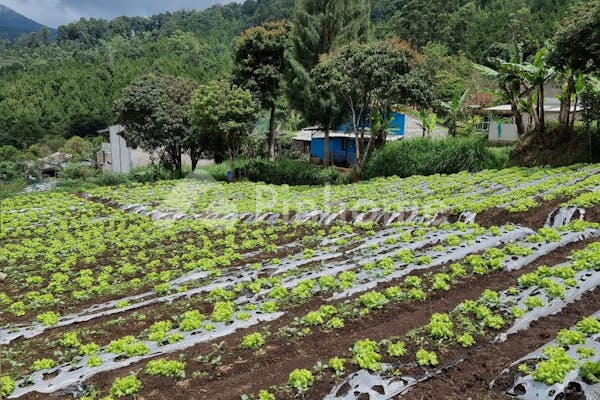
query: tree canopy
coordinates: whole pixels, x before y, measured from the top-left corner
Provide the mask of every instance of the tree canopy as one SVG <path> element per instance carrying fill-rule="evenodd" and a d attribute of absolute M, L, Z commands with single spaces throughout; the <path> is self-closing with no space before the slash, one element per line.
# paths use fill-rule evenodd
<path fill-rule="evenodd" d="M 420 106 L 427 106 L 432 100 L 431 84 L 421 73 L 422 57 L 407 44 L 396 39 L 360 44 L 353 43 L 343 46 L 324 58 L 313 71 L 313 80 L 320 90 L 333 92 L 336 101 L 351 118 L 356 142 L 356 167 L 359 172 L 369 152 L 372 143 L 385 143 L 385 128 L 393 106 L 405 104 Z M 365 127 L 367 123 L 371 126 L 371 135 L 365 148 Z M 382 129 L 375 129 L 376 125 Z"/>
<path fill-rule="evenodd" d="M 600 1 L 596 0 L 585 2 L 572 9 L 572 13 L 566 18 L 554 38 L 554 49 L 551 55 L 551 62 L 562 68 L 568 67 L 577 70 L 587 72 L 596 72 L 600 71 Z"/>
<path fill-rule="evenodd" d="M 115 104 L 116 118 L 118 123 L 124 126 L 126 130 L 121 134 L 131 147 L 139 147 L 148 152 L 158 152 L 161 156 L 161 160 L 166 166 L 171 167 L 180 177 L 182 173 L 182 156 L 185 151 L 197 154 L 194 144 L 193 131 L 189 118 L 192 93 L 198 85 L 193 81 L 188 79 L 152 73 L 136 80 L 124 89 L 122 96 Z M 198 158 L 191 161 L 194 168 Z"/>
<path fill-rule="evenodd" d="M 237 84 L 250 90 L 260 102 L 263 108 L 269 110 L 269 127 L 267 135 L 267 141 L 268 153 L 271 160 L 275 159 L 275 124 L 277 100 L 282 96 L 284 64 L 284 55 L 288 45 L 291 26 L 288 21 L 280 21 L 276 22 L 268 22 L 257 27 L 250 28 L 242 33 L 236 42 L 234 78 Z"/>
<path fill-rule="evenodd" d="M 252 130 L 257 119 L 257 114 L 260 108 L 250 92 L 226 81 L 218 80 L 200 86 L 193 96 L 191 118 L 198 131 L 205 135 L 219 138 L 225 144 L 229 158 L 232 177 L 235 180 L 235 158 L 244 140 Z"/>

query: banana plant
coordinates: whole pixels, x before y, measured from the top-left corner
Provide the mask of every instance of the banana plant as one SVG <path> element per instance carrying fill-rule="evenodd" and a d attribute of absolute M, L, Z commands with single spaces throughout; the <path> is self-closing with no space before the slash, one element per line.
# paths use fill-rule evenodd
<path fill-rule="evenodd" d="M 419 116 L 422 122 L 419 124 L 423 130 L 423 138 L 426 134 L 430 135 L 435 129 L 437 122 L 437 114 L 427 109 L 423 109 L 419 111 Z"/>
<path fill-rule="evenodd" d="M 449 135 L 453 137 L 456 136 L 457 131 L 459 123 L 466 119 L 466 101 L 468 97 L 469 91 L 467 90 L 460 95 L 456 97 L 449 102 L 443 102 L 441 103 L 446 112 L 446 116 L 445 123 L 448 128 Z"/>
<path fill-rule="evenodd" d="M 544 108 L 545 90 L 544 86 L 547 81 L 554 76 L 555 72 L 554 68 L 550 67 L 546 64 L 546 56 L 548 52 L 547 48 L 542 48 L 536 54 L 532 63 L 506 63 L 501 67 L 510 71 L 527 84 L 530 86 L 524 93 L 528 94 L 530 98 L 537 94 L 537 101 L 535 101 L 531 110 L 536 130 L 541 133 L 545 133 L 545 113 Z"/>

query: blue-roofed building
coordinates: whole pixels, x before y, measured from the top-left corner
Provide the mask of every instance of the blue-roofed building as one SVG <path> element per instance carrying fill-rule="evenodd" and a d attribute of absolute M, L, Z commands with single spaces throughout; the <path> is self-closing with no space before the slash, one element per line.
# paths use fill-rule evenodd
<path fill-rule="evenodd" d="M 356 140 L 350 124 L 343 124 L 330 132 L 329 137 L 329 155 L 331 164 L 341 166 L 351 166 L 355 164 L 356 146 Z M 311 160 L 315 162 L 322 163 L 324 156 L 324 141 L 325 133 L 320 127 L 312 127 L 304 129 L 298 133 L 295 139 L 297 149 L 303 151 L 309 150 Z M 387 135 L 387 141 L 394 141 L 404 138 L 406 125 L 406 115 L 401 113 L 393 113 Z M 368 123 L 365 127 L 369 128 Z"/>

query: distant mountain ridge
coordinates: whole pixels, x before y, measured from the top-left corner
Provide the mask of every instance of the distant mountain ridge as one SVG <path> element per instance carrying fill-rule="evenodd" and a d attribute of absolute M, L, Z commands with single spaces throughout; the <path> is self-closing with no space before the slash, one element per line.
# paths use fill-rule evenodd
<path fill-rule="evenodd" d="M 4 5 L 0 4 L 0 39 L 7 39 L 10 41 L 14 41 L 20 35 L 38 31 L 45 26 L 19 13 Z"/>

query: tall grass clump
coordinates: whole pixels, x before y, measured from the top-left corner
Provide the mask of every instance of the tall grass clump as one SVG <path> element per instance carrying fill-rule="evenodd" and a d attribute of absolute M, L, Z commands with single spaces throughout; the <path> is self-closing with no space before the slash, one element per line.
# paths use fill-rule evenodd
<path fill-rule="evenodd" d="M 406 177 L 417 175 L 452 174 L 464 171 L 475 172 L 492 168 L 501 168 L 503 163 L 494 153 L 487 148 L 485 138 L 475 137 L 461 137 L 457 138 L 438 139 L 422 138 L 397 141 L 386 144 L 384 148 L 375 151 L 366 163 L 363 172 L 363 178 L 368 179 L 380 176 L 393 176 Z"/>

